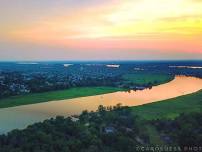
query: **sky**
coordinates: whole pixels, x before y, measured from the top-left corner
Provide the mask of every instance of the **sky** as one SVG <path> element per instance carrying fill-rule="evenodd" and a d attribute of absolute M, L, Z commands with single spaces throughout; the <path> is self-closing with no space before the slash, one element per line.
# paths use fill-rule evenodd
<path fill-rule="evenodd" d="M 165 60 L 188 59 L 202 59 L 202 0 L 111 0 L 0 0 L 0 61 L 11 60 Z"/>

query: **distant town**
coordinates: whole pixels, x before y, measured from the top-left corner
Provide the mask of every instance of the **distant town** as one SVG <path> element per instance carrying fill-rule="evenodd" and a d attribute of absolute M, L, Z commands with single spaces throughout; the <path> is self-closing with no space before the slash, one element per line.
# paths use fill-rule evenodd
<path fill-rule="evenodd" d="M 154 80 L 142 82 L 135 82 L 131 80 L 135 76 L 135 80 L 142 79 L 142 75 L 147 74 L 147 77 L 155 75 L 161 75 L 166 76 L 167 81 L 171 80 L 175 75 L 182 75 L 193 76 L 197 77 L 202 78 L 202 62 L 198 61 L 192 62 L 181 61 L 165 62 L 167 61 L 162 62 L 158 61 L 152 62 L 134 62 L 129 62 L 65 62 L 0 62 L 0 98 L 17 95 L 32 93 L 43 92 L 57 90 L 61 90 L 75 87 L 98 86 L 106 86 L 123 88 L 136 90 L 141 89 L 149 88 L 160 83 L 159 80 Z M 191 64 L 193 66 L 188 66 Z"/>

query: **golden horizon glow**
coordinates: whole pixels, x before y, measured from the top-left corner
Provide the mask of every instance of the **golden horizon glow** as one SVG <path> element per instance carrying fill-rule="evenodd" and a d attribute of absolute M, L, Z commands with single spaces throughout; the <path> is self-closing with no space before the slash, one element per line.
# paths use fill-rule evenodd
<path fill-rule="evenodd" d="M 4 36 L 12 41 L 37 44 L 51 46 L 60 46 L 73 49 L 122 49 L 120 50 L 129 49 L 155 49 L 165 51 L 178 51 L 202 53 L 202 46 L 201 42 L 202 34 L 202 1 L 198 0 L 138 0 L 127 0 L 123 1 L 114 1 L 108 2 L 102 5 L 95 4 L 91 6 L 80 7 L 69 11 L 64 9 L 58 10 L 59 14 L 63 15 L 47 15 L 40 19 L 29 22 L 25 22 L 21 23 L 15 22 L 16 26 L 11 28 L 4 28 L 3 30 Z"/>

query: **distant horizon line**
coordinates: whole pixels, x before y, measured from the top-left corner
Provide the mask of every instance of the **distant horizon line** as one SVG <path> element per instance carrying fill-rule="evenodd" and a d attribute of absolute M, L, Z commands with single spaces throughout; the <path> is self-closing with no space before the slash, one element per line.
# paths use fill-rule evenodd
<path fill-rule="evenodd" d="M 0 60 L 0 63 L 5 62 L 29 62 L 27 63 L 32 62 L 146 62 L 165 61 L 163 62 L 170 61 L 202 61 L 202 59 L 155 59 L 151 60 L 147 59 L 143 60 L 137 60 L 133 59 L 135 60 L 119 59 L 120 60 L 116 59 L 118 60 Z"/>

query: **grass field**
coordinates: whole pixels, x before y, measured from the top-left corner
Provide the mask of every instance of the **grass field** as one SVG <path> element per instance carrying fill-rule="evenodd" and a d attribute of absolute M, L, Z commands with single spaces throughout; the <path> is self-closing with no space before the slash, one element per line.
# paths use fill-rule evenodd
<path fill-rule="evenodd" d="M 127 74 L 123 76 L 123 78 L 125 81 L 125 83 L 133 83 L 139 85 L 144 85 L 150 83 L 156 85 L 163 83 L 165 83 L 173 79 L 173 77 L 169 75 L 161 74 L 151 74 L 147 73 L 149 74 L 141 73 L 137 73 L 135 74 Z"/>
<path fill-rule="evenodd" d="M 202 112 L 202 90 L 200 91 L 192 94 L 186 95 L 179 97 L 162 101 L 157 102 L 144 105 L 135 107 L 132 107 L 134 114 L 138 114 L 139 115 L 143 118 L 148 120 L 160 118 L 171 118 L 171 119 L 176 117 L 181 113 L 198 112 Z M 50 101 L 57 100 L 70 99 L 78 97 L 80 97 L 110 93 L 123 90 L 124 89 L 109 87 L 84 87 L 80 88 L 74 88 L 66 90 L 41 93 L 29 94 L 20 96 L 16 96 L 3 99 L 0 100 L 0 108 L 12 107 L 15 106 L 31 104 Z M 151 74 L 152 75 L 141 75 L 141 77 L 136 75 L 135 77 L 139 77 L 139 79 L 135 81 L 139 83 L 139 84 L 154 81 L 159 77 L 159 82 L 162 82 L 169 79 L 171 77 L 163 75 L 159 76 L 155 75 Z M 132 80 L 135 78 L 132 76 L 127 74 L 127 78 Z M 147 79 L 150 77 L 150 80 Z"/>
<path fill-rule="evenodd" d="M 0 100 L 0 108 L 12 107 L 14 106 L 31 104 L 50 101 L 56 100 L 69 99 L 79 97 L 89 96 L 115 92 L 118 91 L 122 90 L 124 89 L 109 87 L 83 87 L 81 88 L 74 88 L 66 90 L 58 91 L 54 91 L 42 93 L 29 94 L 20 96 L 16 96 L 3 99 Z"/>
<path fill-rule="evenodd" d="M 40 93 L 36 93 L 24 95 L 15 96 L 6 98 L 0 100 L 0 108 L 12 107 L 15 106 L 31 104 L 37 103 L 50 101 L 57 100 L 68 99 L 87 96 L 96 95 L 114 92 L 119 91 L 125 89 L 110 87 L 83 87 L 81 88 L 74 88 L 66 90 L 59 91 L 55 91 Z M 140 74 L 130 74 L 124 75 L 124 78 L 126 83 L 131 82 L 141 85 L 146 85 L 149 83 L 157 85 L 158 84 L 167 82 L 172 79 L 172 77 L 167 75 L 158 74 L 148 74 L 142 73 Z"/>
<path fill-rule="evenodd" d="M 181 113 L 200 112 L 202 112 L 202 90 L 199 90 L 201 91 L 191 94 L 182 96 L 175 98 L 157 102 L 144 105 L 135 107 L 132 107 L 134 114 L 136 114 L 147 120 L 165 118 L 170 118 L 172 119 L 176 117 Z"/>

